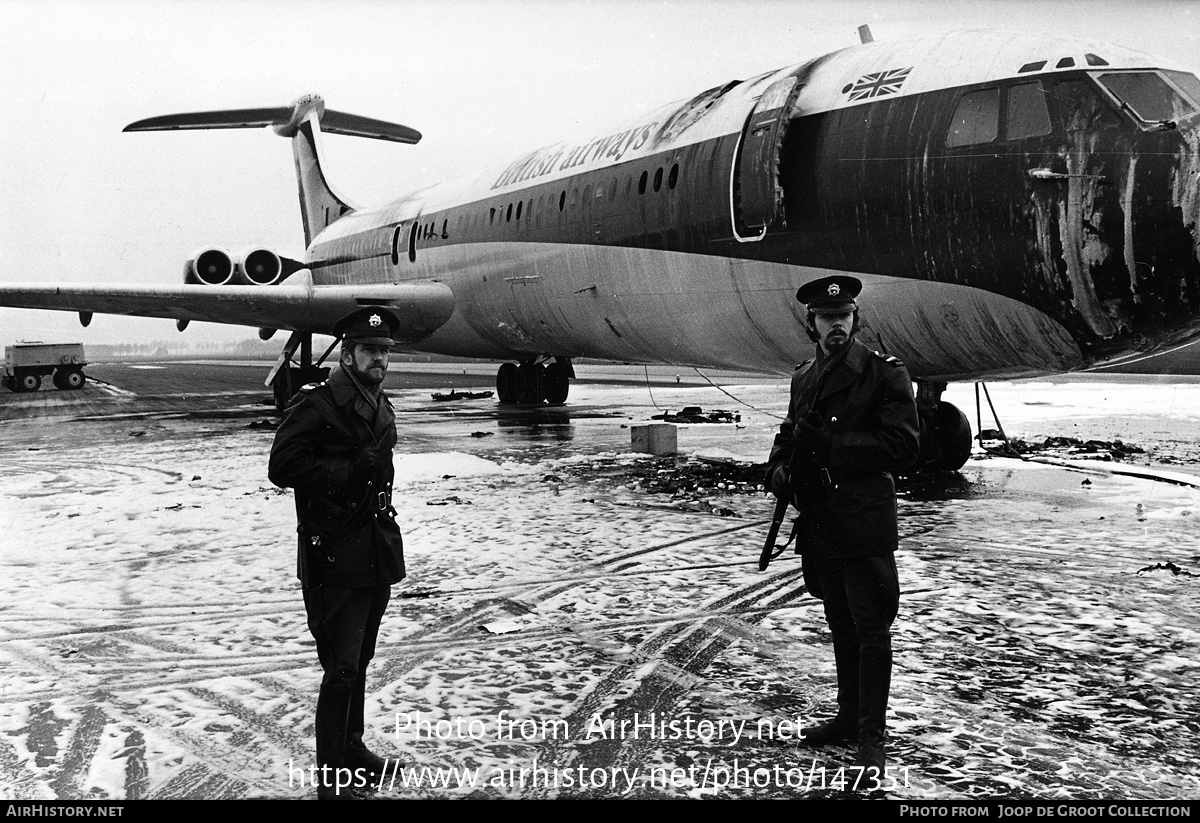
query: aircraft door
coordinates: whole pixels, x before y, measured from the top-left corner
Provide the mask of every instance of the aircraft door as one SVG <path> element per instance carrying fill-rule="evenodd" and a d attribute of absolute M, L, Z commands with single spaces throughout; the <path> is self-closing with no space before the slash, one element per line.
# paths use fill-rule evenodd
<path fill-rule="evenodd" d="M 767 228 L 783 216 L 783 190 L 779 180 L 781 147 L 788 123 L 788 115 L 803 86 L 794 75 L 771 84 L 759 99 L 747 120 L 735 162 L 731 194 L 734 213 L 734 230 L 739 239 L 761 239 Z M 738 229 L 761 230 L 757 237 L 743 238 Z"/>

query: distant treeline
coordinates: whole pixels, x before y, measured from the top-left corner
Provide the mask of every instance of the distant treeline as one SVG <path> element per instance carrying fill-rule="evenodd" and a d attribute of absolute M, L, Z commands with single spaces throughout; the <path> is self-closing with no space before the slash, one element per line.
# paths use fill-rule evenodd
<path fill-rule="evenodd" d="M 132 359 L 165 359 L 221 358 L 275 360 L 282 350 L 286 337 L 276 340 L 264 341 L 254 338 L 233 342 L 223 341 L 153 341 L 112 344 L 92 343 L 85 344 L 85 355 L 90 362 L 118 361 Z M 398 350 L 393 353 L 391 359 L 396 362 L 475 362 L 454 357 Z M 319 356 L 331 342 L 330 338 L 314 340 L 314 357 Z"/>

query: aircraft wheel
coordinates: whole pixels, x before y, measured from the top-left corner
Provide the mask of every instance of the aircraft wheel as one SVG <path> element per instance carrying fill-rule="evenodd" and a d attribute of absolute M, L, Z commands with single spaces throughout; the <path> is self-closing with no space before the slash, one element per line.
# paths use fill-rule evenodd
<path fill-rule="evenodd" d="M 515 402 L 522 405 L 540 405 L 544 399 L 545 383 L 545 368 L 536 364 L 527 362 L 517 367 L 517 377 L 516 384 L 517 394 Z"/>
<path fill-rule="evenodd" d="M 518 365 L 511 363 L 502 363 L 499 368 L 497 374 L 497 397 L 499 402 L 503 404 L 511 404 L 519 402 L 518 378 L 519 374 Z"/>
<path fill-rule="evenodd" d="M 922 434 L 932 433 L 937 439 L 931 454 L 926 460 L 924 468 L 931 471 L 956 471 L 965 465 L 971 454 L 972 440 L 970 424 L 965 414 L 954 405 L 944 401 L 938 401 L 935 426 L 927 428 Z M 923 452 L 928 453 L 924 447 Z"/>
<path fill-rule="evenodd" d="M 545 398 L 550 405 L 562 405 L 567 399 L 569 392 L 569 374 L 567 366 L 563 363 L 555 362 L 546 368 L 544 384 L 545 384 Z"/>
<path fill-rule="evenodd" d="M 41 376 L 35 372 L 29 371 L 18 372 L 15 379 L 16 385 L 16 390 L 20 392 L 35 392 L 41 387 Z"/>

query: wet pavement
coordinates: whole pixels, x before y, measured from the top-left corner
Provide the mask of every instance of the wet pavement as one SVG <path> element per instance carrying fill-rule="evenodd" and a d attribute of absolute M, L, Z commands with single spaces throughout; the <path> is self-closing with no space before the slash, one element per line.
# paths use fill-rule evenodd
<path fill-rule="evenodd" d="M 425 377 L 391 389 L 398 413 L 397 496 L 411 578 L 395 588 L 368 683 L 368 743 L 403 760 L 377 797 L 839 797 L 850 748 L 798 749 L 794 727 L 829 715 L 835 691 L 832 652 L 819 603 L 803 592 L 797 557 L 785 554 L 761 574 L 756 563 L 773 504 L 755 480 L 786 400 L 786 381 L 721 382 L 739 401 L 702 385 L 581 383 L 564 409 L 499 410 L 493 399 L 434 404 L 428 390 L 472 390 L 488 383 Z M 273 489 L 264 476 L 272 419 L 252 385 L 204 389 L 205 372 L 177 384 L 178 368 L 133 388 L 92 386 L 81 392 L 0 398 L 0 666 L 0 797 L 33 799 L 311 797 L 312 711 L 319 674 L 295 579 L 291 493 Z M 1020 459 L 979 456 L 957 473 L 905 480 L 900 499 L 902 605 L 895 627 L 889 774 L 881 795 L 896 798 L 1184 799 L 1200 797 L 1195 745 L 1200 725 L 1200 492 L 1190 486 Z M 1194 471 L 1200 446 L 1192 413 L 1199 388 L 1132 383 L 1044 384 L 990 390 L 1010 434 L 1032 444 L 1053 437 L 1123 443 L 1118 465 Z M 630 454 L 630 426 L 687 406 L 738 410 L 740 423 L 681 425 L 678 457 Z M 974 418 L 969 386 L 951 398 Z M 1041 453 L 1079 460 L 1065 441 Z"/>

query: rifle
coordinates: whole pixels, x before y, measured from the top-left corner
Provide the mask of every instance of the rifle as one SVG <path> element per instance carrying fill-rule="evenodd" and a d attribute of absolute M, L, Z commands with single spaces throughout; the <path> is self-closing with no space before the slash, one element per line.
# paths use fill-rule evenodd
<path fill-rule="evenodd" d="M 770 562 L 782 554 L 791 542 L 791 536 L 784 545 L 775 545 L 779 531 L 786 516 L 790 501 L 790 496 L 778 499 L 775 507 L 771 524 L 762 550 L 759 559 L 759 571 L 766 571 Z M 794 472 L 796 468 L 796 452 L 794 452 L 788 463 L 788 473 L 789 479 L 794 476 Z M 793 530 L 793 538 L 796 530 Z"/>
<path fill-rule="evenodd" d="M 781 555 L 786 548 L 786 544 L 782 546 L 776 546 L 775 541 L 788 509 L 789 502 L 785 497 L 777 501 L 771 525 L 767 535 L 766 541 L 759 558 L 759 570 L 764 571 L 768 568 L 770 561 Z"/>

